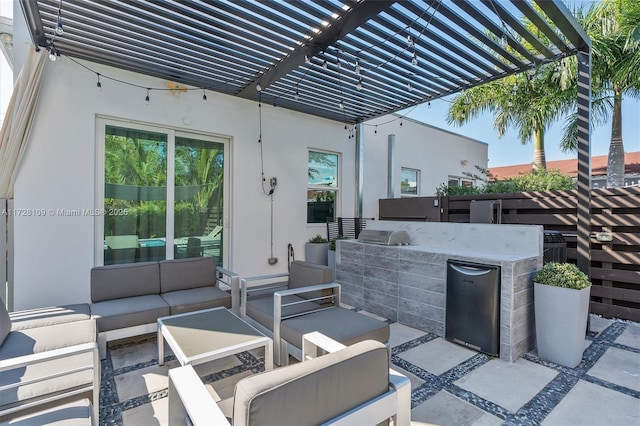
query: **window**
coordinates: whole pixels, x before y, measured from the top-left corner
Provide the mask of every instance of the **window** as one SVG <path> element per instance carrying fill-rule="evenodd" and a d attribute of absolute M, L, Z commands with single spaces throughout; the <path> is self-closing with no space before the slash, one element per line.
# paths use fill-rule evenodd
<path fill-rule="evenodd" d="M 307 201 L 307 223 L 325 223 L 336 219 L 337 202 L 339 190 L 339 154 L 316 151 L 310 151 L 308 157 L 308 178 Z"/>
<path fill-rule="evenodd" d="M 130 263 L 209 255 L 215 257 L 217 265 L 223 265 L 223 241 L 222 228 L 224 215 L 225 171 L 225 140 L 217 140 L 199 135 L 182 134 L 170 129 L 137 126 L 127 123 L 106 123 L 101 121 L 104 144 L 98 154 L 104 161 L 104 167 L 101 171 L 103 185 L 96 211 L 100 211 L 96 233 L 103 264 Z"/>
<path fill-rule="evenodd" d="M 474 181 L 469 179 L 462 178 L 456 177 L 451 177 L 451 175 L 448 179 L 448 186 L 451 187 L 456 187 L 461 186 L 466 187 L 470 187 L 474 186 Z"/>
<path fill-rule="evenodd" d="M 407 168 L 401 168 L 401 196 L 415 196 L 419 195 L 419 178 L 420 174 L 419 170 Z"/>

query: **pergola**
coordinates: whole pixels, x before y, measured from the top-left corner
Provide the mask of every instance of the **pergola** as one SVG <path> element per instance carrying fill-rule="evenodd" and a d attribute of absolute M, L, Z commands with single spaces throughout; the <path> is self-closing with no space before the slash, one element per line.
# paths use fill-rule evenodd
<path fill-rule="evenodd" d="M 283 107 L 356 126 L 356 149 L 362 154 L 362 121 L 427 102 L 494 80 L 533 69 L 568 56 L 578 55 L 578 86 L 579 140 L 578 147 L 578 256 L 580 269 L 588 271 L 590 192 L 590 40 L 561 0 L 403 0 L 217 0 L 213 1 L 135 0 L 90 1 L 83 0 L 20 0 L 34 44 L 56 56 L 60 54 L 169 80 L 198 90 L 219 92 Z M 522 24 L 520 16 L 526 17 L 535 27 L 534 31 Z"/>

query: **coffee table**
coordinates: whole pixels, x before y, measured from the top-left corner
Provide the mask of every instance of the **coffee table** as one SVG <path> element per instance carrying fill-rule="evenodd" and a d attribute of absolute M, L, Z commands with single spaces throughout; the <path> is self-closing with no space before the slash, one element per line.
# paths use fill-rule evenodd
<path fill-rule="evenodd" d="M 177 359 L 182 366 L 188 364 L 195 365 L 229 356 L 260 347 L 265 347 L 265 371 L 273 370 L 273 353 L 272 340 L 225 308 L 219 307 L 158 318 L 158 365 L 164 365 L 164 343 L 165 339 L 173 351 Z"/>

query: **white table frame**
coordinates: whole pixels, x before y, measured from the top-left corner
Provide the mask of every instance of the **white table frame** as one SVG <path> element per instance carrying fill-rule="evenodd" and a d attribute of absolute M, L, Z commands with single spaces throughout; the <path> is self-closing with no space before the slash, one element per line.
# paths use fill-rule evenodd
<path fill-rule="evenodd" d="M 165 339 L 181 365 L 195 365 L 229 356 L 260 347 L 264 347 L 265 353 L 265 371 L 269 371 L 273 369 L 273 344 L 272 339 L 266 336 L 254 327 L 245 322 L 231 311 L 223 307 L 202 310 L 162 317 L 157 319 L 158 365 L 164 365 L 164 341 Z M 218 348 L 195 355 L 190 357 L 186 356 L 170 330 L 163 324 L 167 320 L 187 316 L 199 315 L 218 310 L 226 310 L 231 317 L 231 321 L 237 321 L 241 322 L 243 327 L 245 326 L 254 331 L 256 335 L 255 339 L 249 340 L 242 343 Z M 215 331 L 228 332 L 224 323 L 217 323 L 218 325 Z"/>

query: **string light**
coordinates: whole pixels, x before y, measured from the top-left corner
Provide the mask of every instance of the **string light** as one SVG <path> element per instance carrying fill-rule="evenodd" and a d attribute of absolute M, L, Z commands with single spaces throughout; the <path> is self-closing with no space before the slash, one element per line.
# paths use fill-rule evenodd
<path fill-rule="evenodd" d="M 207 98 L 206 93 L 204 88 L 202 89 L 203 93 L 202 99 L 203 103 L 207 103 Z"/>
<path fill-rule="evenodd" d="M 323 69 L 327 69 L 328 67 L 328 65 L 326 59 L 325 59 L 322 65 Z"/>
<path fill-rule="evenodd" d="M 305 62 L 306 64 L 310 64 L 311 63 L 310 59 L 308 55 L 305 55 Z"/>
<path fill-rule="evenodd" d="M 97 73 L 97 81 L 96 86 L 99 91 L 100 89 L 101 91 L 102 87 L 100 80 L 100 75 L 101 74 Z"/>
<path fill-rule="evenodd" d="M 414 40 L 412 39 L 410 33 L 407 37 L 407 46 L 409 47 L 413 47 L 414 45 Z"/>
<path fill-rule="evenodd" d="M 150 98 L 149 94 L 151 89 L 149 88 L 147 88 L 147 91 L 145 99 L 145 104 L 147 104 L 147 106 L 150 102 Z"/>
<path fill-rule="evenodd" d="M 299 93 L 297 88 L 294 95 L 294 99 L 297 101 L 298 101 L 300 97 L 299 94 Z"/>
<path fill-rule="evenodd" d="M 379 126 L 375 125 L 374 135 L 375 134 L 377 134 L 377 127 Z"/>
<path fill-rule="evenodd" d="M 360 66 L 359 61 L 360 60 L 356 59 L 354 70 L 354 71 L 356 75 L 360 75 L 361 71 L 360 70 Z"/>
<path fill-rule="evenodd" d="M 413 53 L 412 62 L 411 60 L 412 65 L 416 66 L 418 64 L 418 60 L 417 55 L 414 49 Z"/>
<path fill-rule="evenodd" d="M 407 88 L 410 93 L 413 89 L 412 84 L 411 86 L 411 82 L 408 82 L 407 84 Z"/>
<path fill-rule="evenodd" d="M 259 84 L 256 85 L 256 90 L 259 92 L 263 91 L 262 90 L 262 86 Z"/>
<path fill-rule="evenodd" d="M 53 62 L 57 60 L 57 56 L 58 54 L 56 49 L 53 43 L 52 43 L 49 50 L 49 59 Z"/>
<path fill-rule="evenodd" d="M 338 104 L 339 109 L 343 110 L 344 108 L 344 104 L 342 100 L 340 100 Z"/>
<path fill-rule="evenodd" d="M 61 11 L 59 8 L 58 12 L 57 21 L 56 25 L 55 32 L 58 36 L 62 36 L 64 34 L 64 30 L 61 18 Z"/>
<path fill-rule="evenodd" d="M 356 85 L 356 89 L 359 91 L 361 91 L 363 86 L 362 85 L 362 77 L 360 77 Z"/>
<path fill-rule="evenodd" d="M 431 102 L 430 100 L 427 104 L 427 105 L 430 110 L 431 106 Z"/>

